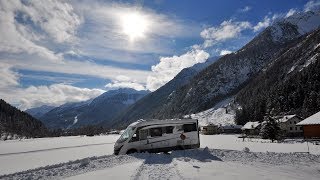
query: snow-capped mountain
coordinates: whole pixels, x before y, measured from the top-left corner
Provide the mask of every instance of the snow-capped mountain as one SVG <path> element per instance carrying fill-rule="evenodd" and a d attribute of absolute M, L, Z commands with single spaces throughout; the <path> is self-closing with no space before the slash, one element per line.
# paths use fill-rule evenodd
<path fill-rule="evenodd" d="M 318 28 L 320 24 L 320 11 L 315 12 L 311 11 L 307 11 L 309 12 L 299 12 L 292 15 L 287 18 L 278 20 L 271 26 L 272 34 L 274 41 L 285 41 L 293 39 L 310 32 Z"/>
<path fill-rule="evenodd" d="M 242 48 L 236 52 L 226 55 L 222 57 L 200 72 L 190 79 L 182 86 L 174 86 L 169 93 L 163 95 L 160 100 L 156 95 L 159 93 L 156 91 L 133 105 L 115 121 L 134 121 L 140 118 L 168 118 L 179 117 L 190 114 L 201 112 L 211 108 L 222 100 L 235 95 L 240 90 L 253 78 L 262 71 L 267 66 L 274 61 L 291 47 L 295 45 L 299 42 L 299 38 L 307 32 L 311 31 L 320 26 L 319 12 L 306 12 L 296 14 L 285 19 L 276 21 L 273 25 L 268 27 Z M 155 106 L 146 106 L 155 100 L 159 100 Z M 171 82 L 169 82 L 157 91 L 163 91 L 163 88 L 167 88 Z"/>
<path fill-rule="evenodd" d="M 100 123 L 102 121 L 106 121 L 110 120 L 118 113 L 150 92 L 148 91 L 137 91 L 133 89 L 126 88 L 124 89 L 112 90 L 108 91 L 97 97 L 93 99 L 87 101 L 75 103 L 67 103 L 58 107 L 43 115 L 40 120 L 45 123 L 48 128 L 70 128 L 77 127 L 85 125 L 92 125 Z"/>
<path fill-rule="evenodd" d="M 46 113 L 50 111 L 56 107 L 53 106 L 43 105 L 39 107 L 32 108 L 25 110 L 25 112 L 38 119 L 44 115 Z"/>

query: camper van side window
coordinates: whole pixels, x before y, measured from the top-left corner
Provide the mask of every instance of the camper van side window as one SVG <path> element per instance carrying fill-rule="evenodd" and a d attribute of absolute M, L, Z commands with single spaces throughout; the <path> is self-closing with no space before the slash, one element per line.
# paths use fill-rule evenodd
<path fill-rule="evenodd" d="M 152 128 L 150 129 L 150 133 L 151 137 L 163 136 L 162 135 L 162 128 L 160 127 L 158 128 Z"/>
<path fill-rule="evenodd" d="M 183 126 L 181 125 L 177 125 L 176 127 L 177 131 L 183 131 Z"/>
<path fill-rule="evenodd" d="M 148 129 L 143 129 L 139 131 L 139 134 L 140 140 L 144 140 L 147 139 L 148 133 Z"/>
<path fill-rule="evenodd" d="M 165 133 L 168 134 L 172 134 L 173 132 L 174 127 L 172 126 L 166 126 L 165 129 Z"/>
<path fill-rule="evenodd" d="M 192 123 L 194 124 L 184 124 L 183 127 L 184 132 L 198 131 L 197 130 L 196 123 Z"/>

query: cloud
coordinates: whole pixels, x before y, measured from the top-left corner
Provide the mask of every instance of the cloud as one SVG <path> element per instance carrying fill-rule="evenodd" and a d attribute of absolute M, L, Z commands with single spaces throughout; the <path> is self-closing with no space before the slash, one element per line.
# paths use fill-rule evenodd
<path fill-rule="evenodd" d="M 16 7 L 19 12 L 22 19 L 31 20 L 34 24 L 38 26 L 48 35 L 56 42 L 61 43 L 68 41 L 72 41 L 75 35 L 77 27 L 81 24 L 81 20 L 79 16 L 75 13 L 73 7 L 69 4 L 65 2 L 49 0 L 47 1 L 35 0 L 31 0 L 33 1 L 28 1 L 22 2 Z"/>
<path fill-rule="evenodd" d="M 290 9 L 285 16 L 286 18 L 291 16 L 297 12 L 298 11 L 294 9 Z"/>
<path fill-rule="evenodd" d="M 19 85 L 19 74 L 15 72 L 11 69 L 12 67 L 11 65 L 3 63 L 0 62 L 0 89 Z"/>
<path fill-rule="evenodd" d="M 158 13 L 150 9 L 136 5 L 131 5 L 113 2 L 90 1 L 90 3 L 73 3 L 73 5 L 78 14 L 82 14 L 84 21 L 83 25 L 79 29 L 81 37 L 79 43 L 76 47 L 82 51 L 81 55 L 89 56 L 102 59 L 110 59 L 114 61 L 133 62 L 141 63 L 141 58 L 136 54 L 158 53 L 168 53 L 173 52 L 174 44 L 171 39 L 193 37 L 197 36 L 200 30 L 200 26 L 182 20 L 176 17 Z M 143 18 L 147 25 L 144 31 L 143 38 L 138 38 L 134 41 L 130 41 L 128 35 L 124 33 L 123 26 L 123 19 L 131 14 L 139 14 L 139 17 Z M 93 12 L 92 9 L 96 9 Z"/>
<path fill-rule="evenodd" d="M 144 84 L 146 83 L 139 83 L 127 76 L 121 75 L 120 75 L 116 77 L 116 80 L 114 80 L 110 83 L 109 83 L 104 87 L 108 90 L 112 90 L 122 88 L 131 88 L 139 91 L 140 90 L 147 90 Z"/>
<path fill-rule="evenodd" d="M 80 88 L 69 85 L 63 84 L 53 84 L 49 86 L 30 86 L 26 88 L 19 88 L 19 87 L 11 89 L 10 92 L 6 91 L 0 91 L 0 96 L 10 103 L 17 104 L 19 109 L 23 110 L 34 107 L 38 107 L 42 105 L 46 105 L 59 106 L 68 102 L 77 102 L 84 101 L 89 99 L 94 98 L 106 91 L 99 89 Z"/>
<path fill-rule="evenodd" d="M 247 12 L 251 10 L 253 8 L 249 6 L 246 6 L 238 11 L 243 12 Z"/>
<path fill-rule="evenodd" d="M 247 21 L 237 22 L 230 20 L 228 21 L 224 21 L 217 27 L 210 27 L 205 29 L 200 33 L 201 37 L 205 39 L 205 41 L 203 45 L 206 48 L 211 46 L 218 42 L 222 42 L 239 36 L 241 33 L 243 31 L 251 28 L 251 24 Z"/>
<path fill-rule="evenodd" d="M 227 54 L 231 54 L 233 52 L 229 50 L 224 49 L 226 50 L 221 50 L 220 52 L 220 56 L 223 56 Z"/>
<path fill-rule="evenodd" d="M 134 80 L 138 82 L 146 82 L 146 77 L 151 73 L 150 71 L 133 69 L 129 69 L 110 66 L 97 64 L 93 62 L 89 61 L 79 61 L 67 60 L 62 62 L 64 63 L 59 63 L 42 61 L 39 59 L 31 58 L 27 58 L 23 59 L 1 59 L 1 61 L 10 64 L 17 69 L 23 69 L 25 70 L 40 71 L 58 73 L 72 74 L 83 75 L 102 78 L 106 79 L 117 80 L 116 77 L 120 75 L 123 75 L 131 77 Z"/>
<path fill-rule="evenodd" d="M 304 10 L 305 12 L 310 11 L 320 10 L 320 2 L 319 0 L 313 1 L 314 0 L 307 2 L 304 6 Z"/>
<path fill-rule="evenodd" d="M 254 32 L 260 31 L 260 30 L 265 28 L 269 26 L 272 22 L 272 19 L 270 17 L 266 16 L 265 16 L 263 20 L 263 21 L 258 22 L 253 28 Z"/>
<path fill-rule="evenodd" d="M 26 53 L 39 56 L 46 60 L 54 61 L 58 62 L 62 60 L 61 54 L 53 51 L 43 45 L 52 41 L 57 42 L 63 42 L 71 39 L 75 31 L 76 27 L 80 23 L 76 15 L 72 13 L 72 8 L 66 3 L 62 3 L 58 1 L 0 1 L 0 52 L 17 54 Z M 46 43 L 39 43 L 40 41 Z"/>
<path fill-rule="evenodd" d="M 153 73 L 147 78 L 147 89 L 153 91 L 157 89 L 165 84 L 175 77 L 182 69 L 193 66 L 194 64 L 201 63 L 205 62 L 209 57 L 209 54 L 203 50 L 197 49 L 191 49 L 191 50 L 184 54 L 180 56 L 165 57 L 161 57 L 159 63 L 151 68 Z"/>

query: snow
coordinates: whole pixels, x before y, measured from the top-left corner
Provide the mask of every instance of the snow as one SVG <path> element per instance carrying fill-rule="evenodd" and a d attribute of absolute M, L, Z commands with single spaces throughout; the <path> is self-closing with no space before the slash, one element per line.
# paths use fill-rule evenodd
<path fill-rule="evenodd" d="M 235 150 L 242 151 L 245 147 L 249 148 L 251 152 L 267 152 L 290 153 L 294 152 L 299 153 L 304 153 L 308 152 L 308 144 L 309 148 L 311 154 L 320 154 L 320 145 L 313 145 L 315 144 L 300 141 L 300 142 L 292 140 L 288 140 L 284 143 L 273 143 L 269 140 L 249 138 L 242 139 L 237 137 L 237 135 L 200 135 L 200 147 L 208 147 L 214 149 L 222 149 Z"/>
<path fill-rule="evenodd" d="M 279 122 L 284 123 L 291 119 L 292 118 L 296 116 L 297 115 L 286 115 L 284 116 L 280 117 L 282 116 L 276 117 L 275 117 Z"/>
<path fill-rule="evenodd" d="M 260 125 L 260 122 L 256 121 L 257 122 L 247 122 L 242 128 L 243 130 L 248 129 L 254 129 Z"/>
<path fill-rule="evenodd" d="M 189 117 L 189 116 L 193 119 L 198 119 L 199 124 L 200 126 L 204 126 L 210 124 L 225 126 L 229 125 L 233 125 L 235 124 L 234 119 L 235 121 L 235 112 L 233 111 L 227 111 L 226 109 L 228 105 L 233 99 L 233 97 L 226 99 L 218 103 L 213 107 L 205 111 L 200 112 L 198 113 L 185 116 L 185 117 Z"/>
<path fill-rule="evenodd" d="M 36 139 L 16 140 L 0 142 L 0 173 L 0 179 L 74 179 L 236 179 L 303 179 L 319 179 L 320 159 L 320 146 L 309 143 L 310 154 L 301 152 L 307 152 L 307 144 L 301 140 L 289 140 L 285 143 L 272 143 L 268 140 L 256 139 L 246 139 L 244 141 L 235 135 L 200 135 L 201 148 L 197 149 L 182 151 L 173 151 L 170 155 L 162 154 L 154 154 L 144 153 L 118 156 L 112 155 L 114 142 L 120 136 L 116 135 L 108 135 L 106 136 L 80 137 L 80 136 Z M 251 151 L 243 151 L 246 147 Z M 1 175 L 15 173 L 7 176 L 1 176 Z"/>
<path fill-rule="evenodd" d="M 71 160 L 75 160 L 88 157 L 105 155 L 113 153 L 113 146 L 115 141 L 120 135 L 110 135 L 108 136 L 104 136 L 84 137 L 76 136 L 66 137 L 50 138 L 30 139 L 6 141 L 0 141 L 0 174 L 6 174 L 24 170 L 31 169 L 63 162 L 67 162 Z"/>
<path fill-rule="evenodd" d="M 82 174 L 75 176 L 71 176 L 73 177 L 66 178 L 66 180 L 79 180 L 98 179 L 130 179 L 132 173 L 133 175 L 135 171 L 143 162 L 142 161 L 138 161 L 138 162 L 129 163 L 113 167 L 100 170 L 94 171 L 88 173 Z M 124 172 L 125 169 L 125 174 Z"/>
<path fill-rule="evenodd" d="M 296 124 L 299 125 L 314 125 L 318 124 L 319 126 L 320 122 L 320 110 L 319 112 L 313 115 L 298 123 Z"/>
<path fill-rule="evenodd" d="M 75 116 L 73 124 L 74 126 L 78 121 L 78 116 Z"/>

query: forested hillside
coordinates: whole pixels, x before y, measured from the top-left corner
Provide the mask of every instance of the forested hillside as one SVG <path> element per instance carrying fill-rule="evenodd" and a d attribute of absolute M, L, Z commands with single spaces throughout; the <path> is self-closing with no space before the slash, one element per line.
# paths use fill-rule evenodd
<path fill-rule="evenodd" d="M 301 38 L 301 42 L 287 51 L 266 68 L 244 88 L 240 91 L 236 97 L 236 101 L 241 105 L 242 109 L 237 112 L 236 120 L 238 124 L 243 124 L 248 121 L 261 121 L 266 113 L 269 113 L 273 115 L 286 114 L 297 114 L 303 117 L 307 117 L 320 110 L 320 63 L 319 59 L 320 47 L 320 28 L 309 35 Z"/>
<path fill-rule="evenodd" d="M 45 126 L 38 120 L 34 118 L 30 115 L 12 106 L 1 99 L 0 102 L 0 133 L 7 133 L 16 134 L 23 137 L 43 137 L 48 135 L 48 132 Z"/>

